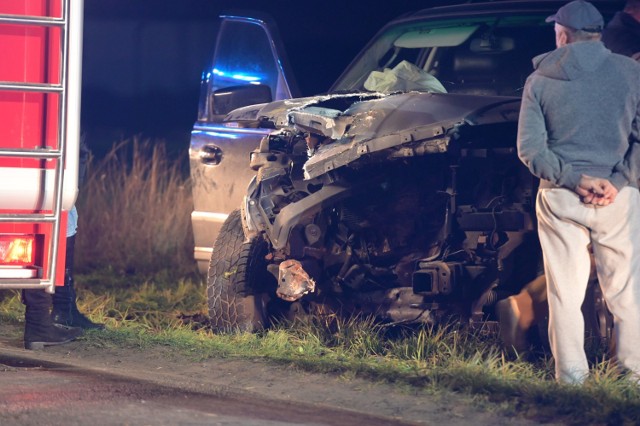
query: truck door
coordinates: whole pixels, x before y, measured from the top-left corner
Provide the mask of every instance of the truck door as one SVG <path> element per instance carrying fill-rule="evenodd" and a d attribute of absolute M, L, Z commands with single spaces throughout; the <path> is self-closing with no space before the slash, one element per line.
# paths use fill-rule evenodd
<path fill-rule="evenodd" d="M 248 184 L 255 173 L 249 168 L 249 153 L 257 147 L 262 137 L 269 133 L 271 129 L 261 128 L 255 114 L 259 106 L 271 101 L 287 99 L 298 96 L 297 89 L 289 71 L 282 43 L 272 20 L 266 17 L 247 17 L 227 15 L 222 16 L 212 63 L 203 73 L 202 86 L 198 116 L 192 132 L 190 147 L 190 165 L 194 206 L 192 218 L 195 245 L 194 254 L 201 272 L 206 274 L 214 240 L 222 224 L 230 212 L 239 208 Z M 237 107 L 246 107 L 246 120 L 227 121 L 224 116 Z"/>

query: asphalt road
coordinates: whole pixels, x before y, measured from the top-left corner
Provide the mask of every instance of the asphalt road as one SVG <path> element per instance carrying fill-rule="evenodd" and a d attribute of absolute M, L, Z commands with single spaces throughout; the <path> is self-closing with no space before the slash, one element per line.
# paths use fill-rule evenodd
<path fill-rule="evenodd" d="M 22 325 L 17 323 L 0 323 L 0 426 L 45 425 L 242 425 L 375 425 L 530 426 L 538 423 L 513 410 L 509 414 L 489 405 L 484 408 L 478 405 L 477 397 L 440 389 L 419 389 L 392 383 L 378 383 L 347 373 L 311 373 L 288 363 L 246 358 L 203 356 L 194 348 L 193 352 L 162 345 L 118 345 L 116 341 L 104 341 L 83 337 L 65 345 L 49 347 L 42 351 L 23 350 Z"/>
<path fill-rule="evenodd" d="M 139 379 L 134 377 L 64 364 L 44 361 L 28 355 L 4 352 L 0 356 L 0 423 L 4 425 L 45 425 L 50 424 L 79 425 L 125 425 L 129 424 L 184 425 L 206 424 L 217 425 L 372 425 L 402 425 L 411 423 L 340 409 L 310 404 L 301 401 L 287 402 L 213 389 L 209 391 L 195 392 L 184 388 L 177 383 L 173 386 Z"/>

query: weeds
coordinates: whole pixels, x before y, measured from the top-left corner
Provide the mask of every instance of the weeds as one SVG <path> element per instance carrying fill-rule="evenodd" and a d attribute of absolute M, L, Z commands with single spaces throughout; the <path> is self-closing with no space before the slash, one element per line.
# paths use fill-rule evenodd
<path fill-rule="evenodd" d="M 135 140 L 117 143 L 101 161 L 90 158 L 87 170 L 87 177 L 78 199 L 79 222 L 76 246 L 76 266 L 82 271 L 109 268 L 120 274 L 150 274 L 163 269 L 170 269 L 179 277 L 196 271 L 192 253 L 193 243 L 190 216 L 192 205 L 190 182 L 183 171 L 186 158 L 169 159 L 163 145 Z"/>
<path fill-rule="evenodd" d="M 0 318 L 4 318 L 11 321 L 18 321 L 22 316 L 24 309 L 23 305 L 20 298 L 20 292 L 17 290 L 10 290 L 8 291 L 0 292 L 0 312 Z"/>

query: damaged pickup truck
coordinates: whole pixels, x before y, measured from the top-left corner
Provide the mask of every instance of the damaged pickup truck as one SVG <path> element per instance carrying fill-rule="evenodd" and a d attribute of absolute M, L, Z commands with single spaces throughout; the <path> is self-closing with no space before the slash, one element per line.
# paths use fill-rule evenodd
<path fill-rule="evenodd" d="M 516 138 L 521 88 L 532 69 L 531 58 L 554 47 L 554 31 L 544 20 L 564 2 L 550 1 L 503 1 L 432 8 L 398 18 L 383 28 L 357 57 L 326 94 L 296 99 L 276 36 L 266 20 L 227 16 L 221 26 L 214 62 L 204 78 L 199 120 L 193 130 L 190 154 L 195 208 L 193 215 L 196 255 L 202 271 L 208 270 L 207 293 L 211 321 L 215 330 L 256 330 L 267 326 L 274 314 L 289 317 L 317 313 L 370 314 L 387 323 L 433 323 L 454 317 L 478 325 L 497 321 L 495 303 L 518 292 L 541 273 L 541 254 L 537 239 L 534 204 L 537 182 L 517 158 Z M 605 308 L 600 299 L 592 297 L 593 317 L 601 318 Z M 595 2 L 608 15 L 620 5 Z"/>

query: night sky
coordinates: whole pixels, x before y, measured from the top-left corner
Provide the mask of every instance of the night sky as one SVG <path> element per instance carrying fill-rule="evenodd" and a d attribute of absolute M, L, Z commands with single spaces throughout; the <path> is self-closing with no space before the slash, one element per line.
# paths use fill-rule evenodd
<path fill-rule="evenodd" d="M 187 149 L 190 127 L 195 122 L 201 72 L 212 56 L 218 15 L 230 11 L 255 10 L 271 15 L 278 27 L 297 81 L 303 95 L 311 95 L 327 90 L 354 56 L 386 22 L 406 12 L 449 2 L 443 1 L 396 0 L 382 5 L 373 1 L 327 0 L 316 3 L 308 1 L 274 0 L 85 0 L 82 119 L 82 127 L 90 146 L 98 155 L 118 140 L 136 135 L 153 140 L 163 140 L 176 150 Z"/>

